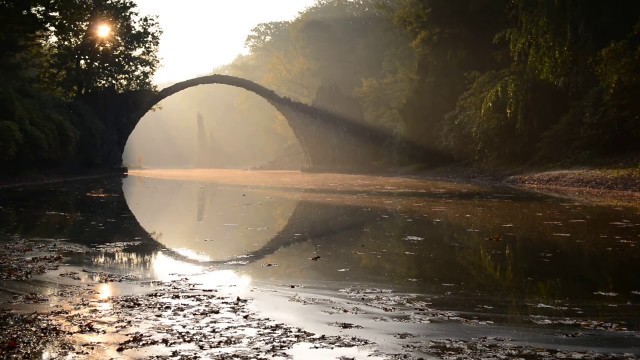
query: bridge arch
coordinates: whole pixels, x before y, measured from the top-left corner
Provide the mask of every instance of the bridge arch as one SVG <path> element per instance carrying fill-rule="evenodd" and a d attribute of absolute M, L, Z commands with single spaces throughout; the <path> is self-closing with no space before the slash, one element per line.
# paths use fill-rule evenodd
<path fill-rule="evenodd" d="M 127 140 L 142 117 L 158 103 L 164 99 L 183 90 L 200 85 L 217 84 L 227 85 L 245 89 L 263 98 L 283 115 L 300 144 L 306 164 L 306 170 L 315 171 L 350 171 L 371 170 L 383 161 L 383 145 L 395 140 L 391 134 L 357 120 L 338 115 L 329 111 L 283 97 L 271 90 L 250 80 L 228 75 L 215 74 L 191 79 L 174 84 L 157 92 L 146 92 L 128 114 L 125 121 L 120 122 L 114 131 L 112 146 L 106 150 L 106 157 L 122 164 L 122 156 Z"/>
<path fill-rule="evenodd" d="M 136 125 L 152 108 L 163 100 L 177 93 L 190 88 L 202 85 L 211 85 L 215 84 L 226 85 L 244 89 L 257 95 L 264 99 L 279 112 L 284 116 L 301 146 L 306 167 L 310 167 L 312 162 L 308 149 L 305 145 L 303 137 L 300 133 L 301 130 L 296 121 L 292 119 L 293 115 L 291 109 L 292 105 L 297 103 L 297 107 L 303 107 L 307 105 L 298 103 L 288 98 L 282 97 L 273 91 L 261 85 L 249 80 L 229 75 L 214 74 L 195 78 L 180 82 L 167 87 L 156 93 L 148 99 L 134 116 L 134 121 Z"/>

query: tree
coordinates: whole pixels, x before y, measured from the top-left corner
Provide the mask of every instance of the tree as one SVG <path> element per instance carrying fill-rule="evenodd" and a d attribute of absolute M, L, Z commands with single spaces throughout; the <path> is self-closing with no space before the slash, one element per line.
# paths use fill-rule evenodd
<path fill-rule="evenodd" d="M 466 90 L 457 96 L 455 109 L 445 114 L 440 139 L 445 147 L 459 158 L 506 163 L 562 161 L 569 158 L 584 160 L 598 156 L 640 150 L 639 108 L 636 100 L 640 88 L 637 74 L 639 70 L 638 30 L 632 31 L 640 15 L 640 2 L 620 0 L 608 2 L 563 0 L 559 1 L 514 0 L 504 4 L 505 10 L 496 33 L 496 40 L 505 51 L 497 53 L 505 60 L 496 63 L 496 68 L 467 72 Z M 443 73 L 448 82 L 464 73 L 465 67 L 451 67 L 458 62 L 454 52 L 438 52 L 438 42 L 443 40 L 448 50 L 452 48 L 451 42 L 461 38 L 459 30 L 448 36 L 454 22 L 439 22 L 450 6 L 437 5 L 439 1 L 404 0 L 425 5 L 420 17 L 405 9 L 401 12 L 406 26 L 416 34 L 416 46 L 426 49 L 425 64 L 429 65 L 423 75 L 422 89 L 418 88 L 416 94 L 429 94 L 428 90 L 448 86 L 436 81 Z M 409 99 L 409 115 L 430 117 L 430 95 L 422 103 Z M 472 58 L 482 58 L 482 52 L 464 43 Z M 432 129 L 437 129 L 437 123 L 427 122 Z M 480 40 L 489 43 L 489 37 L 481 36 Z M 446 102 L 438 97 L 436 103 L 440 105 Z M 469 27 L 465 20 L 463 29 Z"/>
<path fill-rule="evenodd" d="M 630 144 L 637 144 L 638 134 L 635 117 L 639 113 L 633 107 L 629 97 L 637 96 L 637 86 L 633 85 L 633 76 L 625 83 L 622 98 L 606 90 L 622 75 L 635 73 L 633 47 L 625 38 L 630 40 L 634 37 L 629 34 L 640 14 L 640 2 L 617 0 L 608 2 L 600 1 L 546 1 L 516 0 L 511 2 L 509 10 L 513 25 L 500 35 L 508 42 L 511 61 L 508 92 L 502 82 L 487 92 L 486 101 L 490 102 L 501 98 L 510 105 L 504 109 L 504 115 L 517 124 L 517 130 L 527 137 L 527 146 L 532 149 L 530 158 L 546 161 L 569 157 L 584 157 L 631 150 Z"/>
<path fill-rule="evenodd" d="M 36 0 L 13 1 L 5 0 L 0 0 L 0 82 L 12 81 L 19 77 L 33 77 L 33 69 L 37 68 L 42 59 L 37 55 L 41 50 L 43 41 L 46 35 L 46 19 L 38 9 L 42 9 L 42 1 Z"/>
<path fill-rule="evenodd" d="M 48 83 L 58 87 L 65 96 L 76 96 L 109 88 L 119 92 L 153 88 L 152 77 L 158 66 L 157 50 L 161 31 L 155 18 L 147 16 L 141 16 L 136 10 L 135 2 L 131 0 L 61 0 L 53 3 L 49 9 L 51 30 L 48 44 L 53 54 L 51 61 L 51 71 L 48 75 Z M 111 32 L 106 36 L 100 37 L 97 32 L 99 26 L 108 26 Z"/>
<path fill-rule="evenodd" d="M 151 77 L 158 64 L 157 49 L 160 31 L 154 18 L 139 16 L 135 10 L 135 2 L 128 0 L 0 0 L 0 168 L 9 173 L 48 167 L 75 165 L 105 165 L 102 147 L 109 131 L 121 127 L 112 110 L 110 115 L 103 111 L 109 104 L 105 99 L 117 99 L 121 105 L 136 101 L 135 94 L 127 91 L 152 88 Z M 110 36 L 98 37 L 95 32 L 97 24 L 110 24 Z"/>
<path fill-rule="evenodd" d="M 43 45 L 47 36 L 47 16 L 44 10 L 45 0 L 27 0 L 23 1 L 0 1 L 0 167 L 7 174 L 28 166 L 35 166 L 47 162 L 56 163 L 72 155 L 78 134 L 66 118 L 65 104 L 58 97 L 40 91 L 38 78 L 45 67 L 47 52 Z"/>
<path fill-rule="evenodd" d="M 501 65 L 501 54 L 505 45 L 496 45 L 493 41 L 496 33 L 504 28 L 506 18 L 504 15 L 505 1 L 484 0 L 478 1 L 416 0 L 401 0 L 390 6 L 397 25 L 407 30 L 413 37 L 412 46 L 418 51 L 417 80 L 406 100 L 401 111 L 408 133 L 413 135 L 416 141 L 430 147 L 439 146 L 446 114 L 454 109 L 458 99 L 468 85 L 468 73 L 475 71 L 482 72 L 498 69 Z"/>
<path fill-rule="evenodd" d="M 255 53 L 266 51 L 272 52 L 278 50 L 283 50 L 287 48 L 288 44 L 291 40 L 289 28 L 291 23 L 287 21 L 281 21 L 275 22 L 262 23 L 255 26 L 245 40 L 245 45 L 250 52 Z"/>

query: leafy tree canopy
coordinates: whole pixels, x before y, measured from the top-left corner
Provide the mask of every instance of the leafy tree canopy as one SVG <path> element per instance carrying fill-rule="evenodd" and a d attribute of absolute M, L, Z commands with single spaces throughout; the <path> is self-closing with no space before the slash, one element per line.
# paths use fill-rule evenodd
<path fill-rule="evenodd" d="M 112 87 L 118 92 L 152 88 L 152 77 L 158 65 L 157 49 L 161 32 L 155 18 L 141 15 L 136 10 L 135 2 L 131 0 L 58 0 L 49 5 L 48 9 L 50 30 L 48 42 L 52 52 L 51 61 L 52 71 L 47 80 L 59 86 L 64 93 L 78 95 Z M 99 37 L 98 30 L 100 26 L 106 26 L 111 30 L 107 36 Z"/>
<path fill-rule="evenodd" d="M 157 50 L 160 32 L 156 18 L 138 15 L 134 1 L 128 0 L 0 0 L 0 166 L 8 172 L 52 166 L 68 165 L 75 163 L 100 165 L 102 148 L 108 128 L 117 126 L 112 119 L 107 119 L 95 100 L 104 94 L 113 97 L 117 92 L 126 97 L 129 91 L 153 88 L 151 78 L 158 65 Z M 101 25 L 108 30 L 99 35 L 97 31 Z"/>

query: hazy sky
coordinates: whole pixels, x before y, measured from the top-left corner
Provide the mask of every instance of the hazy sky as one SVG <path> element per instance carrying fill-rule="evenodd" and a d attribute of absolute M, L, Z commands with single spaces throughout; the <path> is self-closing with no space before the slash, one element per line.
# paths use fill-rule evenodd
<path fill-rule="evenodd" d="M 313 4 L 316 0 L 136 0 L 141 14 L 148 15 L 157 15 L 163 34 L 160 41 L 159 55 L 161 59 L 161 66 L 155 75 L 155 82 L 159 84 L 167 82 L 185 80 L 189 78 L 211 72 L 216 67 L 230 63 L 239 54 L 245 52 L 244 40 L 254 26 L 263 22 L 294 19 L 298 13 Z"/>

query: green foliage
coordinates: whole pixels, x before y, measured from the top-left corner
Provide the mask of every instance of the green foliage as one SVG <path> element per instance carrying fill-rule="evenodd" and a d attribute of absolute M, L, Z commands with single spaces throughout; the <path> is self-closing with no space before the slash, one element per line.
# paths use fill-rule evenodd
<path fill-rule="evenodd" d="M 426 51 L 429 43 L 429 38 L 435 38 L 438 29 L 433 26 L 431 22 L 431 9 L 427 1 L 413 0 L 407 1 L 400 1 L 395 9 L 392 9 L 397 24 L 415 36 L 411 44 L 414 47 Z"/>
<path fill-rule="evenodd" d="M 48 80 L 52 79 L 65 96 L 74 96 L 111 88 L 120 92 L 152 88 L 151 78 L 158 65 L 157 49 L 161 32 L 155 18 L 139 15 L 135 10 L 135 3 L 130 0 L 61 0 L 54 3 L 50 11 L 51 20 L 49 24 L 52 30 L 49 35 L 53 54 L 51 62 L 51 72 L 48 76 Z M 100 38 L 97 34 L 97 29 L 102 23 L 111 27 L 111 34 L 105 38 Z"/>
<path fill-rule="evenodd" d="M 445 116 L 445 125 L 443 129 L 444 145 L 457 159 L 479 159 L 483 154 L 494 153 L 498 144 L 491 139 L 496 139 L 500 131 L 510 119 L 506 115 L 504 110 L 508 107 L 508 100 L 502 95 L 502 91 L 506 86 L 508 89 L 509 78 L 508 71 L 503 70 L 499 72 L 491 71 L 481 75 L 478 71 L 470 74 L 470 85 L 468 90 L 463 93 L 458 101 L 455 110 Z"/>
<path fill-rule="evenodd" d="M 496 40 L 507 43 L 510 60 L 505 71 L 477 73 L 467 89 L 459 95 L 455 109 L 443 117 L 442 144 L 459 158 L 505 162 L 542 161 L 556 161 L 568 158 L 581 160 L 610 154 L 640 151 L 639 123 L 640 109 L 635 100 L 640 94 L 640 56 L 637 21 L 640 14 L 640 6 L 638 2 L 618 1 L 613 4 L 602 2 L 513 0 L 507 8 L 511 25 L 498 32 Z"/>
<path fill-rule="evenodd" d="M 0 0 L 0 166 L 5 174 L 50 167 L 71 166 L 104 165 L 100 156 L 107 129 L 119 125 L 109 123 L 104 116 L 96 116 L 97 109 L 84 103 L 82 98 L 87 94 L 98 96 L 107 90 L 120 92 L 152 88 L 151 76 L 159 63 L 156 54 L 160 32 L 155 19 L 138 15 L 135 10 L 135 2 L 128 0 Z M 100 40 L 95 34 L 96 24 L 109 23 L 113 30 L 111 36 Z"/>
<path fill-rule="evenodd" d="M 23 137 L 17 124 L 11 121 L 0 120 L 0 161 L 9 161 L 13 159 L 16 155 L 23 141 Z"/>
<path fill-rule="evenodd" d="M 324 84 L 335 84 L 345 93 L 351 93 L 362 84 L 360 79 L 378 77 L 384 73 L 385 61 L 389 52 L 403 46 L 407 49 L 408 39 L 400 36 L 389 15 L 377 7 L 378 0 L 349 1 L 345 0 L 319 1 L 304 12 L 292 22 L 274 22 L 257 25 L 247 38 L 246 44 L 251 53 L 248 57 L 237 60 L 234 65 L 235 74 L 251 78 L 285 95 L 301 100 L 311 102 L 318 88 Z M 405 58 L 398 61 L 404 64 Z"/>
<path fill-rule="evenodd" d="M 408 93 L 412 79 L 401 73 L 396 74 L 388 74 L 383 79 L 373 78 L 362 79 L 362 85 L 355 90 L 355 94 L 359 97 L 364 109 L 364 115 L 368 122 L 378 126 L 400 134 L 405 135 L 405 129 L 403 125 L 400 109 Z"/>
<path fill-rule="evenodd" d="M 78 133 L 65 118 L 64 105 L 59 99 L 49 97 L 29 87 L 24 86 L 16 89 L 4 87 L 0 93 L 0 118 L 2 118 L 2 160 L 9 169 L 21 167 L 21 164 L 42 164 L 46 162 L 50 164 L 60 163 L 73 153 Z"/>
<path fill-rule="evenodd" d="M 441 134 L 445 125 L 444 120 L 445 115 L 454 109 L 460 95 L 464 92 L 467 85 L 467 73 L 477 71 L 482 72 L 492 70 L 503 66 L 499 55 L 504 51 L 503 47 L 495 45 L 492 41 L 496 33 L 505 23 L 503 14 L 505 7 L 504 2 L 488 1 L 403 0 L 397 2 L 392 9 L 397 24 L 413 34 L 412 45 L 418 50 L 419 56 L 416 73 L 417 79 L 413 88 L 403 105 L 401 112 L 408 134 L 412 134 L 415 140 L 427 146 L 434 147 L 442 144 Z"/>
<path fill-rule="evenodd" d="M 11 81 L 20 76 L 27 76 L 29 71 L 39 65 L 40 58 L 36 56 L 44 38 L 46 30 L 45 17 L 37 10 L 43 1 L 34 0 L 14 1 L 0 1 L 0 81 Z"/>
<path fill-rule="evenodd" d="M 640 22 L 637 26 L 630 40 L 626 40 L 613 42 L 608 46 L 600 51 L 597 59 L 596 72 L 603 86 L 611 93 L 615 92 L 622 87 L 632 86 L 640 82 L 640 45 L 632 46 L 633 42 L 638 43 L 640 35 Z"/>
<path fill-rule="evenodd" d="M 497 37 L 504 37 L 509 43 L 509 50 L 515 64 L 523 64 L 529 72 L 542 79 L 549 81 L 555 81 L 560 84 L 565 81 L 571 69 L 571 61 L 573 57 L 569 35 L 571 31 L 567 26 L 563 26 L 571 16 L 564 12 L 565 8 L 561 2 L 513 1 L 512 6 L 512 17 L 516 23 L 514 27 L 506 30 Z"/>
<path fill-rule="evenodd" d="M 257 53 L 263 51 L 280 51 L 285 50 L 288 46 L 288 42 L 291 41 L 289 27 L 292 23 L 284 21 L 279 22 L 260 23 L 252 29 L 245 42 L 245 46 L 253 53 Z"/>

